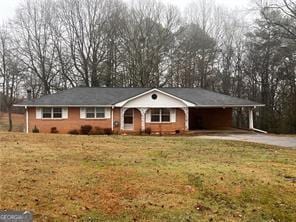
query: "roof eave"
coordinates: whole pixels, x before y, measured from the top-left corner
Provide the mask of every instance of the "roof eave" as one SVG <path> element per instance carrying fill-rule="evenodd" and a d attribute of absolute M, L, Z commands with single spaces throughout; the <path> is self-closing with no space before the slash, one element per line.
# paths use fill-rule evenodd
<path fill-rule="evenodd" d="M 53 105 L 55 104 L 50 105 L 32 104 L 16 104 L 13 106 L 18 107 L 112 107 L 115 105 Z"/>
<path fill-rule="evenodd" d="M 225 108 L 234 108 L 249 107 L 255 107 L 253 108 L 260 107 L 265 107 L 265 104 L 249 104 L 245 105 L 197 105 L 194 107 L 199 108 L 199 107 L 202 108 L 222 108 L 220 107 Z"/>

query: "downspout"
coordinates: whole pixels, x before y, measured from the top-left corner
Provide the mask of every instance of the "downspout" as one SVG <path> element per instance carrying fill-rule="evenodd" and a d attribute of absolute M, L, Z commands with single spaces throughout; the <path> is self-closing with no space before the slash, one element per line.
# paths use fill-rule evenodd
<path fill-rule="evenodd" d="M 113 133 L 114 127 L 114 122 L 113 118 L 114 106 L 112 106 L 111 109 L 111 129 Z"/>
<path fill-rule="evenodd" d="M 250 108 L 249 111 L 249 130 L 255 131 L 256 132 L 266 134 L 269 132 L 258 129 L 254 128 L 254 123 L 253 112 L 256 107 L 252 108 Z"/>

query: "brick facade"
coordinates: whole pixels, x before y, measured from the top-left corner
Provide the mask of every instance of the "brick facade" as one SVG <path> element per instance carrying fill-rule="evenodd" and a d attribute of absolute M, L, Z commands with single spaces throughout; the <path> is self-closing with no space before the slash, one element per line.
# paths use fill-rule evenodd
<path fill-rule="evenodd" d="M 80 119 L 80 108 L 76 107 L 72 107 L 68 108 L 68 119 L 60 119 L 62 120 L 56 119 L 36 119 L 36 108 L 29 108 L 28 110 L 29 124 L 29 132 L 32 132 L 32 130 L 35 126 L 39 129 L 40 133 L 50 133 L 52 127 L 56 127 L 60 134 L 61 133 L 67 133 L 71 130 L 75 129 L 79 130 L 82 125 L 91 125 L 94 127 L 107 128 L 111 128 L 111 118 L 107 119 Z"/>
<path fill-rule="evenodd" d="M 185 131 L 185 116 L 184 111 L 180 109 L 176 109 L 176 122 L 172 123 L 146 123 L 146 128 L 151 128 L 152 132 L 174 132 L 177 130 L 179 130 L 181 132 Z"/>
<path fill-rule="evenodd" d="M 29 128 L 29 132 L 32 132 L 32 129 L 36 126 L 41 133 L 50 133 L 52 127 L 56 127 L 59 133 L 67 133 L 71 130 L 75 129 L 79 130 L 82 125 L 90 125 L 94 127 L 107 128 L 112 128 L 112 118 L 104 119 L 80 119 L 80 108 L 76 107 L 68 108 L 68 119 L 36 119 L 36 108 L 28 108 Z M 189 120 L 190 124 L 190 129 L 194 130 L 198 128 L 196 124 L 199 119 L 202 124 L 200 128 L 205 129 L 219 129 L 230 128 L 232 125 L 232 109 L 221 109 L 190 109 Z M 176 132 L 176 130 L 181 132 L 185 131 L 185 112 L 181 109 L 176 109 L 176 122 L 172 123 L 145 123 L 145 128 L 150 128 L 152 132 Z M 113 108 L 113 123 L 116 122 L 113 126 L 113 130 L 116 134 L 121 132 L 120 127 L 120 112 L 121 112 L 120 108 Z M 139 133 L 141 130 L 141 114 L 138 109 L 134 109 L 134 130 L 125 132 L 132 132 Z"/>

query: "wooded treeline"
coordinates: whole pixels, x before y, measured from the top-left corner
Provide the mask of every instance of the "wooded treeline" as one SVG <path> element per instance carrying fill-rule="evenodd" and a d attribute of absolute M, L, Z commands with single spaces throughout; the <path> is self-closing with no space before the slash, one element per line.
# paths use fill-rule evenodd
<path fill-rule="evenodd" d="M 296 133 L 296 3 L 291 0 L 281 0 L 269 5 L 258 4 L 258 17 L 253 24 L 245 22 L 240 12 L 231 11 L 217 5 L 212 0 L 196 0 L 189 5 L 183 14 L 175 7 L 150 0 L 139 0 L 131 5 L 119 0 L 29 0 L 19 6 L 15 17 L 0 29 L 0 80 L 3 97 L 9 110 L 15 101 L 27 88 L 31 89 L 34 97 L 77 86 L 100 87 L 201 87 L 226 94 L 258 101 L 267 105 L 256 114 L 256 127 L 272 132 Z M 236 111 L 236 125 L 243 126 L 245 113 L 241 110 Z"/>

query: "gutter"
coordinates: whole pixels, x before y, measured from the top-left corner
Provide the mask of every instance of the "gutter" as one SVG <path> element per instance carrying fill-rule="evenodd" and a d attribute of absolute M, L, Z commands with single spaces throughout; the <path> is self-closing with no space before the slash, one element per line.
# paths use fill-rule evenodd
<path fill-rule="evenodd" d="M 18 107 L 108 107 L 112 108 L 114 106 L 110 105 L 24 105 L 16 104 L 13 106 Z"/>

